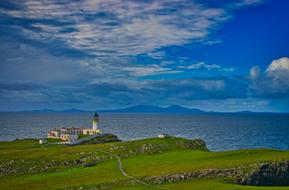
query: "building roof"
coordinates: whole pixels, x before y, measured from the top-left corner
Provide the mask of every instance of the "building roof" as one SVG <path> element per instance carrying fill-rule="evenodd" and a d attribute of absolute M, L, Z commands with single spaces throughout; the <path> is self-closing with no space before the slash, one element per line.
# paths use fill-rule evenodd
<path fill-rule="evenodd" d="M 99 116 L 97 112 L 95 112 L 94 115 L 94 117 L 98 117 Z"/>
<path fill-rule="evenodd" d="M 83 128 L 73 127 L 67 128 L 63 127 L 63 128 L 60 129 L 63 130 L 81 130 Z"/>

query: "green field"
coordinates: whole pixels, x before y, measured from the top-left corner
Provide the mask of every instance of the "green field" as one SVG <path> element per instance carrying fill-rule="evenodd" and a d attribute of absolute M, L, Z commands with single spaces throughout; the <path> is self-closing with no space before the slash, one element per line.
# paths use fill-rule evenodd
<path fill-rule="evenodd" d="M 159 177 L 190 172 L 207 171 L 205 170 L 216 169 L 220 170 L 240 167 L 247 168 L 257 163 L 271 161 L 276 161 L 289 160 L 289 151 L 280 151 L 268 149 L 259 149 L 217 152 L 211 152 L 207 150 L 200 140 L 190 140 L 179 138 L 170 137 L 165 139 L 153 138 L 133 141 L 71 146 L 59 145 L 39 145 L 37 140 L 31 139 L 0 143 L 0 190 L 29 189 L 33 190 L 54 189 L 112 189 L 123 190 L 127 189 L 136 190 L 159 189 L 191 189 L 195 190 L 204 189 L 218 189 L 222 190 L 233 189 L 239 190 L 246 189 L 289 189 L 289 187 L 266 187 L 244 186 L 238 185 L 231 183 L 228 177 L 200 177 L 168 182 L 168 181 L 157 183 L 150 179 Z M 120 159 L 124 171 L 128 176 L 121 173 L 119 166 Z M 140 179 L 144 184 L 138 183 Z"/>

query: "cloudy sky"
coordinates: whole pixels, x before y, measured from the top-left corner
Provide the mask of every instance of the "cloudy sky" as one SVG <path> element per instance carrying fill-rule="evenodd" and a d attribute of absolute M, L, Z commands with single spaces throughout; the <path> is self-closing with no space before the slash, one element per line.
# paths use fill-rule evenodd
<path fill-rule="evenodd" d="M 119 108 L 142 104 L 165 106 L 175 104 L 193 108 L 218 111 L 237 111 L 241 110 L 289 112 L 289 0 L 120 0 L 19 0 L 15 1 L 0 0 L 0 110 L 27 110 L 48 108 L 53 109 L 67 109 L 74 108 L 92 110 Z"/>

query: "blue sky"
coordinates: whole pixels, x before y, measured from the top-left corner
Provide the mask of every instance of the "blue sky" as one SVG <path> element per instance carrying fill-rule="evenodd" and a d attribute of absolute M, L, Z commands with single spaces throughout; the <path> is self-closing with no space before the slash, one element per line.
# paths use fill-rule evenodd
<path fill-rule="evenodd" d="M 165 106 L 175 104 L 207 110 L 222 111 L 237 111 L 241 110 L 289 112 L 289 2 L 285 0 L 237 0 L 233 1 L 225 0 L 220 1 L 206 0 L 158 0 L 138 1 L 128 0 L 124 1 L 114 0 L 44 0 L 28 0 L 10 1 L 0 0 L 0 110 L 26 110 L 47 108 L 54 109 L 65 109 L 74 108 L 91 110 L 110 109 L 142 104 Z"/>

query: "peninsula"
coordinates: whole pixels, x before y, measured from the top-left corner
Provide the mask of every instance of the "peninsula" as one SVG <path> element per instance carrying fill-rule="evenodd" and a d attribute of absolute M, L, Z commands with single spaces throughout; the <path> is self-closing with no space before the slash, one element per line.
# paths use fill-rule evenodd
<path fill-rule="evenodd" d="M 59 144 L 46 144 L 40 145 L 36 139 L 26 139 L 9 142 L 0 142 L 0 190 L 17 190 L 28 189 L 33 190 L 56 189 L 83 190 L 149 190 L 153 189 L 190 190 L 208 189 L 223 190 L 231 189 L 236 190 L 267 189 L 280 190 L 289 189 L 289 151 L 283 151 L 268 149 L 257 149 L 215 152 L 207 150 L 205 142 L 200 139 L 191 140 L 187 139 L 167 136 L 159 138 L 152 138 L 130 141 L 120 141 L 113 135 L 107 135 L 103 134 L 81 145 L 68 146 Z"/>

